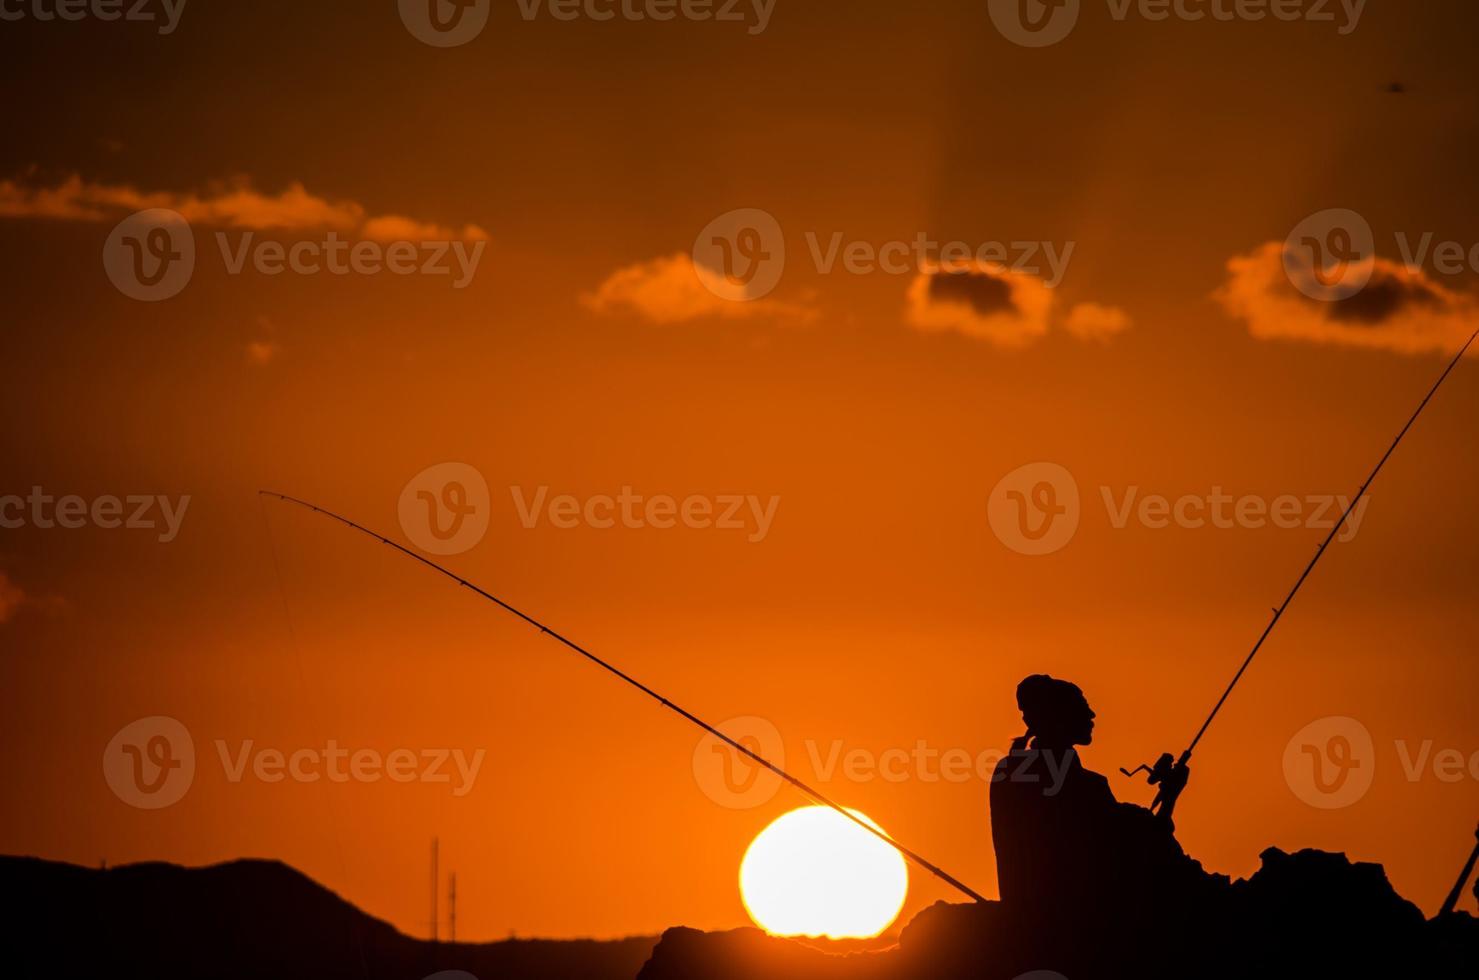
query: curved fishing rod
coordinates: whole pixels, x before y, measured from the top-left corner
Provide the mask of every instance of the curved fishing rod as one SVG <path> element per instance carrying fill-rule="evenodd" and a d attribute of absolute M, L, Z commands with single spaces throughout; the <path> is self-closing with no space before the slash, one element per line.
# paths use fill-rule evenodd
<path fill-rule="evenodd" d="M 1142 770 L 1148 771 L 1148 782 L 1162 786 L 1152 807 L 1168 820 L 1189 777 L 1187 766 L 1193 752 L 1286 611 L 1357 505 L 1422 413 L 1479 335 L 1477 330 L 1460 349 L 1419 405 L 1358 491 L 1353 497 L 1280 606 L 1274 609 L 1272 618 L 1187 748 L 1175 762 L 1167 752 L 1153 765 L 1142 766 L 1133 771 L 1120 769 L 1127 777 Z"/>
<path fill-rule="evenodd" d="M 1444 918 L 1454 912 L 1461 897 L 1464 889 L 1479 862 L 1479 830 L 1476 830 L 1476 845 L 1465 865 L 1458 880 L 1449 894 L 1439 912 L 1439 919 Z M 1479 896 L 1479 885 L 1476 885 L 1476 896 Z"/>
<path fill-rule="evenodd" d="M 441 565 L 345 517 L 300 499 L 274 491 L 260 490 L 259 494 L 297 505 L 328 517 L 364 534 L 431 568 L 507 611 L 668 708 L 790 784 L 815 802 L 830 808 L 890 846 L 931 874 L 978 902 L 986 901 L 981 895 L 918 854 L 901 844 L 763 757 L 611 664 L 522 611 Z"/>

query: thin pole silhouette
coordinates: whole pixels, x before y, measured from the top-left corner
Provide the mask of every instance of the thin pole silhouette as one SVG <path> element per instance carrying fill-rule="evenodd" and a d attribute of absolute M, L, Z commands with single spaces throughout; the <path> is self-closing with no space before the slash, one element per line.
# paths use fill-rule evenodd
<path fill-rule="evenodd" d="M 1347 519 L 1439 389 L 1479 335 L 1477 330 L 1463 346 L 1438 379 L 1346 508 L 1281 605 L 1273 610 L 1274 615 L 1243 663 L 1180 759 L 1178 765 L 1185 765 L 1206 732 L 1277 624 L 1323 555 L 1343 527 Z"/>
<path fill-rule="evenodd" d="M 830 808 L 895 849 L 905 857 L 977 902 L 985 902 L 984 897 L 932 863 L 761 756 L 616 667 L 517 608 L 437 563 L 345 517 L 295 497 L 269 490 L 260 490 L 259 494 L 297 505 L 323 515 L 362 533 L 429 567 L 502 608 L 668 708 L 790 784 L 815 802 Z"/>
<path fill-rule="evenodd" d="M 1458 880 L 1446 899 L 1439 913 L 1440 917 L 1446 916 L 1454 912 L 1462 896 L 1463 891 L 1479 860 L 1479 830 L 1476 830 L 1476 845 L 1462 871 Z"/>

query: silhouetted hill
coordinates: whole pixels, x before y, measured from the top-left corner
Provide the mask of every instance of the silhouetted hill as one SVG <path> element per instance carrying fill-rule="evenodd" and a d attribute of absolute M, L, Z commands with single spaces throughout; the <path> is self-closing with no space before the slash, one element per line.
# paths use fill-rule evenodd
<path fill-rule="evenodd" d="M 0 921 L 0 973 L 17 978 L 86 977 L 93 980 L 127 977 L 278 980 L 419 980 L 441 970 L 464 970 L 481 980 L 557 978 L 605 978 L 629 980 L 640 970 L 656 940 L 632 939 L 612 942 L 515 940 L 485 944 L 432 943 L 405 936 L 386 923 L 368 915 L 294 869 L 277 862 L 245 860 L 194 870 L 157 862 L 99 870 L 29 858 L 0 859 L 0 887 L 11 910 Z"/>
<path fill-rule="evenodd" d="M 99 870 L 29 858 L 0 858 L 0 886 L 11 910 L 0 923 L 0 969 L 6 977 L 107 979 L 127 977 L 278 980 L 421 980 L 441 971 L 463 971 L 480 980 L 561 978 L 567 980 L 803 980 L 1010 980 L 1035 971 L 1053 971 L 1072 980 L 1130 977 L 1143 980 L 1345 977 L 1479 977 L 1479 921 L 1464 913 L 1431 922 L 1392 889 L 1379 865 L 1352 863 L 1340 854 L 1268 850 L 1259 873 L 1232 886 L 1232 898 L 1216 915 L 1185 922 L 1181 931 L 1082 938 L 1104 910 L 1066 908 L 1050 922 L 1023 921 L 1000 903 L 933 905 L 908 922 L 895 947 L 865 951 L 862 944 L 830 944 L 772 938 L 752 928 L 713 934 L 675 927 L 661 938 L 611 942 L 516 940 L 486 944 L 437 944 L 406 937 L 283 863 L 245 860 L 194 870 L 157 862 Z"/>

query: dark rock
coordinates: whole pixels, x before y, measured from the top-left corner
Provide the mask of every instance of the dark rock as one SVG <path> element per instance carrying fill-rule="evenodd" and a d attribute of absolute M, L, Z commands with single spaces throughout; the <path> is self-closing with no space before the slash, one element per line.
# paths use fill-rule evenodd
<path fill-rule="evenodd" d="M 784 980 L 837 977 L 876 980 L 1010 980 L 1039 973 L 1077 980 L 1157 980 L 1344 977 L 1406 978 L 1479 976 L 1479 922 L 1464 914 L 1426 922 L 1420 910 L 1395 892 L 1380 865 L 1350 862 L 1344 855 L 1308 850 L 1291 855 L 1273 848 L 1262 854 L 1262 868 L 1251 877 L 1183 909 L 1177 922 L 1128 925 L 1111 908 L 1061 909 L 1061 914 L 1026 922 L 1000 902 L 965 905 L 938 903 L 919 913 L 902 931 L 898 948 L 864 956 L 838 957 L 750 930 L 717 934 L 675 929 L 663 935 L 641 979 Z"/>

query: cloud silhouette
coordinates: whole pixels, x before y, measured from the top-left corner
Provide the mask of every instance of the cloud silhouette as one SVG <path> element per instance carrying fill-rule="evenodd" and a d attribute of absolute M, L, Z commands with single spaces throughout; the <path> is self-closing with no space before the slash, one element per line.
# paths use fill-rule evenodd
<path fill-rule="evenodd" d="M 954 332 L 1007 349 L 1023 348 L 1045 337 L 1056 323 L 1079 339 L 1106 340 L 1130 327 L 1130 318 L 1122 309 L 1084 302 L 1063 313 L 1055 291 L 1035 275 L 1009 270 L 999 264 L 972 260 L 930 267 L 916 274 L 907 291 L 906 322 L 915 329 L 926 333 Z"/>
<path fill-rule="evenodd" d="M 737 319 L 763 317 L 796 321 L 807 321 L 815 318 L 817 312 L 808 306 L 771 300 L 736 301 L 721 297 L 703 285 L 690 255 L 677 253 L 619 269 L 606 278 L 595 291 L 581 296 L 580 301 L 588 309 L 602 315 L 634 314 L 655 324 L 671 324 L 707 318 Z"/>
<path fill-rule="evenodd" d="M 1213 296 L 1229 315 L 1245 322 L 1252 336 L 1264 340 L 1287 340 L 1389 351 L 1411 355 L 1456 351 L 1479 326 L 1479 305 L 1473 296 L 1450 289 L 1423 272 L 1379 257 L 1368 259 L 1370 278 L 1364 288 L 1350 296 L 1329 301 L 1313 298 L 1295 288 L 1286 273 L 1283 242 L 1269 242 L 1248 253 L 1228 260 L 1226 280 Z"/>
<path fill-rule="evenodd" d="M 369 217 L 363 205 L 352 201 L 331 201 L 310 192 L 297 181 L 275 195 L 257 191 L 245 177 L 215 185 L 206 193 L 145 192 L 131 186 L 95 183 L 74 174 L 56 186 L 39 186 L 16 180 L 0 180 L 0 217 L 99 222 L 115 219 L 129 212 L 161 207 L 176 211 L 193 224 L 244 230 L 330 230 L 356 234 L 378 241 L 411 240 L 484 240 L 488 235 L 479 227 L 468 223 L 460 232 L 444 226 L 398 216 Z"/>

